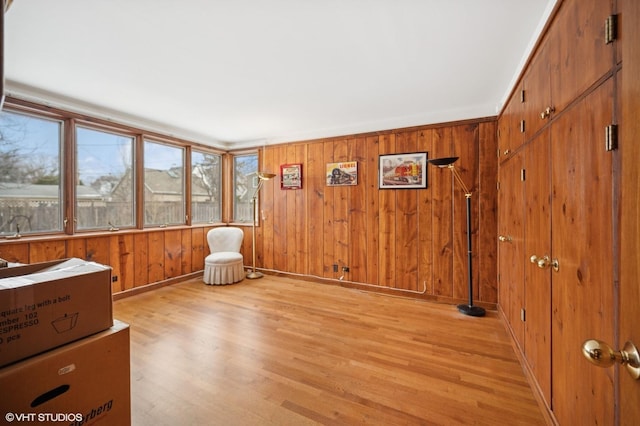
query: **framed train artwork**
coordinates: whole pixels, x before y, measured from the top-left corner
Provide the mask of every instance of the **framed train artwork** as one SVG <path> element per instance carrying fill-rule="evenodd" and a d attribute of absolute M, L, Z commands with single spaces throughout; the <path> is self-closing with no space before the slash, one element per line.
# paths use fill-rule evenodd
<path fill-rule="evenodd" d="M 379 156 L 379 189 L 422 189 L 427 187 L 427 173 L 426 169 L 428 156 L 427 152 L 417 152 L 413 153 L 389 154 Z"/>
<path fill-rule="evenodd" d="M 352 186 L 357 185 L 358 170 L 357 169 L 357 161 L 346 161 L 348 162 L 330 163 L 326 164 L 326 186 Z"/>

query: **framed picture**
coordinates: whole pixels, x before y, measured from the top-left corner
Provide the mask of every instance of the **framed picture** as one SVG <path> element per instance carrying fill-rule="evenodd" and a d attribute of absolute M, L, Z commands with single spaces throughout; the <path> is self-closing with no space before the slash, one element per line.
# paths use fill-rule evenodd
<path fill-rule="evenodd" d="M 285 164 L 280 166 L 281 176 L 281 189 L 289 190 L 302 189 L 302 164 Z"/>
<path fill-rule="evenodd" d="M 326 164 L 326 186 L 350 186 L 357 185 L 357 161 L 348 161 L 350 162 L 330 163 Z"/>
<path fill-rule="evenodd" d="M 408 153 L 381 155 L 379 157 L 379 189 L 421 189 L 427 187 L 427 173 L 426 169 L 428 156 L 427 152 L 419 152 L 415 153 Z"/>

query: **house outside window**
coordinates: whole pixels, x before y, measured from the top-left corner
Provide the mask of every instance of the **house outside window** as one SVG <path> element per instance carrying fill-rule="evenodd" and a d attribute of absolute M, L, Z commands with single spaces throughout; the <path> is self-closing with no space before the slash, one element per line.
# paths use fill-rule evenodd
<path fill-rule="evenodd" d="M 180 147 L 167 145 L 145 139 L 144 144 L 144 226 L 160 226 L 185 224 L 185 216 L 184 149 Z"/>
<path fill-rule="evenodd" d="M 77 126 L 76 131 L 76 227 L 81 230 L 92 229 L 112 229 L 126 227 L 133 227 L 135 223 L 134 185 L 132 164 L 133 160 L 134 137 Z"/>
<path fill-rule="evenodd" d="M 61 178 L 62 174 L 62 122 L 58 120 L 39 118 L 25 114 L 3 111 L 0 115 L 0 235 L 9 236 L 37 233 L 60 232 L 63 227 L 63 203 Z"/>

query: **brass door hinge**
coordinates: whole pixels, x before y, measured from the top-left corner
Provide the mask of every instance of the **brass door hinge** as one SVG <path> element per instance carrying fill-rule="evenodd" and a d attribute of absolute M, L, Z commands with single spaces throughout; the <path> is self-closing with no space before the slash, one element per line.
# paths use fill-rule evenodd
<path fill-rule="evenodd" d="M 605 151 L 613 151 L 618 149 L 618 125 L 612 124 L 605 128 Z"/>
<path fill-rule="evenodd" d="M 605 44 L 609 44 L 613 42 L 613 41 L 617 39 L 617 15 L 611 15 L 606 18 L 605 23 Z"/>

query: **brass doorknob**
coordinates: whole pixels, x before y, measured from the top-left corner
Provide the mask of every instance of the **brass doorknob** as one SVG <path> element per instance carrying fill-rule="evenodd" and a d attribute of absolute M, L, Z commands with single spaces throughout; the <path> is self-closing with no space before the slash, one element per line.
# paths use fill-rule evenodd
<path fill-rule="evenodd" d="M 498 238 L 499 241 L 502 242 L 512 242 L 512 237 L 508 235 L 507 236 L 501 235 L 499 235 Z"/>
<path fill-rule="evenodd" d="M 640 378 L 640 355 L 635 345 L 630 341 L 626 342 L 622 350 L 618 351 L 613 350 L 611 346 L 605 342 L 595 339 L 591 339 L 584 342 L 582 349 L 583 355 L 593 364 L 604 368 L 609 367 L 617 363 L 625 366 L 630 375 L 636 380 Z"/>
<path fill-rule="evenodd" d="M 553 106 L 549 106 L 540 114 L 541 118 L 541 119 L 545 119 L 549 117 L 551 114 L 551 113 L 555 112 L 555 108 Z"/>
<path fill-rule="evenodd" d="M 557 272 L 559 271 L 559 263 L 558 259 L 552 259 L 547 255 L 538 258 L 535 254 L 530 257 L 530 262 L 537 265 L 539 268 L 544 269 L 550 266 Z"/>

